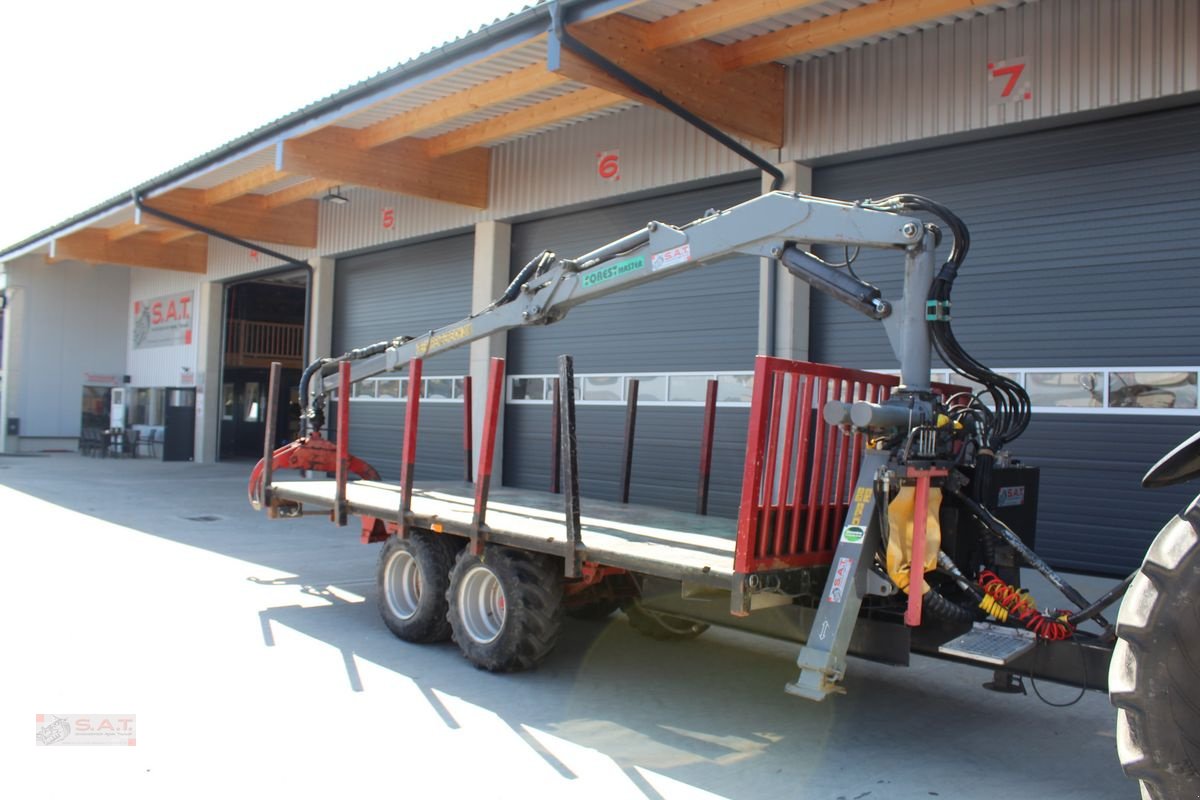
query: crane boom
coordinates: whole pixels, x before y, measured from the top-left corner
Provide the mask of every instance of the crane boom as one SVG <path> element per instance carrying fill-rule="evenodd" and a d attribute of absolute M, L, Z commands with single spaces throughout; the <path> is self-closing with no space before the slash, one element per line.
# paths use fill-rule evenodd
<path fill-rule="evenodd" d="M 411 359 L 428 357 L 516 327 L 549 324 L 562 319 L 575 306 L 737 254 L 779 259 L 793 274 L 873 318 L 884 319 L 892 310 L 877 288 L 801 254 L 800 245 L 826 244 L 887 249 L 914 249 L 920 247 L 924 228 L 918 219 L 865 205 L 784 192 L 771 192 L 724 210 L 715 210 L 687 225 L 677 226 L 655 222 L 606 245 L 572 259 L 559 259 L 547 251 L 524 267 L 499 299 L 468 317 L 433 330 L 380 343 L 312 364 L 302 380 L 301 393 L 307 400 L 306 416 L 320 428 L 324 398 L 337 387 L 337 363 L 351 360 L 351 382 L 402 369 Z"/>

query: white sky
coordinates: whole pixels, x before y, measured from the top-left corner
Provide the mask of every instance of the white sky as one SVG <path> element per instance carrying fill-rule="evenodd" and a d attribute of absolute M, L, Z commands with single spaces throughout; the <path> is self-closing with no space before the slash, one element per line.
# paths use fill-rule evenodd
<path fill-rule="evenodd" d="M 528 0 L 321 0 L 239 0 L 202 0 L 198 2 L 8 0 L 0 13 L 0 249 L 23 239 L 272 120 L 532 3 Z"/>

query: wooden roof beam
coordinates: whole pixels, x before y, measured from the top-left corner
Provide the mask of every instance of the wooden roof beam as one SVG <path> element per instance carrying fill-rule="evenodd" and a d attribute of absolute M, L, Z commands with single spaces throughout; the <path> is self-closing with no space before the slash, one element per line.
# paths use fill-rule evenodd
<path fill-rule="evenodd" d="M 792 57 L 865 38 L 899 28 L 921 24 L 946 16 L 993 4 L 995 0 L 881 0 L 875 3 L 859 7 L 729 45 L 721 49 L 719 59 L 721 67 L 731 70 L 739 70 L 784 58 Z"/>
<path fill-rule="evenodd" d="M 341 184 L 362 186 L 478 208 L 487 208 L 491 151 L 470 145 L 448 153 L 427 153 L 423 140 L 403 139 L 368 150 L 360 149 L 356 143 L 357 131 L 348 128 L 328 127 L 306 136 L 281 143 L 277 151 L 277 164 L 282 170 L 328 180 Z"/>
<path fill-rule="evenodd" d="M 322 194 L 334 187 L 340 185 L 340 181 L 336 180 L 318 179 L 312 178 L 264 196 L 264 206 L 269 209 L 281 208 Z"/>
<path fill-rule="evenodd" d="M 655 52 L 646 42 L 650 24 L 626 15 L 614 15 L 571 28 L 571 33 L 584 44 L 602 54 L 688 110 L 722 130 L 769 147 L 780 147 L 783 142 L 786 74 L 782 65 L 767 64 L 731 73 L 716 66 L 724 47 L 701 41 Z M 552 42 L 548 62 L 549 68 L 569 78 L 644 102 L 644 98 L 592 65 Z"/>
<path fill-rule="evenodd" d="M 160 232 L 163 226 L 152 224 L 147 224 L 147 220 L 139 220 L 135 219 L 120 223 L 106 229 L 107 239 L 114 242 L 142 234 Z"/>
<path fill-rule="evenodd" d="M 301 201 L 284 208 L 268 208 L 263 195 L 243 195 L 216 206 L 208 204 L 205 198 L 206 190 L 192 189 L 177 189 L 163 195 L 150 198 L 145 202 L 147 206 L 227 234 L 249 240 L 311 248 L 316 246 L 318 205 L 316 200 Z M 163 221 L 165 227 L 179 227 L 156 218 L 147 211 L 140 215 L 145 220 Z"/>
<path fill-rule="evenodd" d="M 424 152 L 432 158 L 460 152 L 486 145 L 547 125 L 559 122 L 577 116 L 601 110 L 623 102 L 625 98 L 612 92 L 596 88 L 585 88 L 486 120 L 423 141 Z"/>
<path fill-rule="evenodd" d="M 163 244 L 150 237 L 130 237 L 116 241 L 109 240 L 106 229 L 88 228 L 52 241 L 50 255 L 46 257 L 47 264 L 68 260 L 151 268 L 200 274 L 207 272 L 207 237 L 200 236 L 169 244 Z"/>
<path fill-rule="evenodd" d="M 218 205 L 251 193 L 257 190 L 288 177 L 287 173 L 277 171 L 272 163 L 252 170 L 242 175 L 207 189 L 203 190 L 203 202 L 208 205 Z"/>
<path fill-rule="evenodd" d="M 547 71 L 542 63 L 536 63 L 416 108 L 358 131 L 354 143 L 361 148 L 371 148 L 413 135 L 488 107 L 556 86 L 564 81 L 564 77 Z"/>
<path fill-rule="evenodd" d="M 708 3 L 686 10 L 650 24 L 646 31 L 645 44 L 649 49 L 654 50 L 686 44 L 760 22 L 771 17 L 799 10 L 826 1 L 822 0 L 714 0 Z"/>

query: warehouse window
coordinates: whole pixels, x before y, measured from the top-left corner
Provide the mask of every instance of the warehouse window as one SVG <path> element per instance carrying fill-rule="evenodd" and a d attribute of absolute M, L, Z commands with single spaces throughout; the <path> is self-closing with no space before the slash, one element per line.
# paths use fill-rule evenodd
<path fill-rule="evenodd" d="M 578 403 L 586 405 L 618 405 L 627 402 L 630 382 L 635 379 L 639 381 L 638 398 L 639 405 L 682 406 L 702 406 L 705 402 L 708 380 L 718 381 L 718 405 L 749 407 L 753 383 L 753 372 L 747 371 L 720 373 L 626 373 L 576 374 L 575 398 Z M 517 375 L 508 377 L 508 403 L 548 404 L 552 402 L 555 374 Z"/>
<path fill-rule="evenodd" d="M 1008 368 L 995 371 L 1018 382 L 1026 388 L 1035 411 L 1058 413 L 1200 415 L 1197 386 L 1200 367 L 1153 367 L 1065 368 Z M 952 373 L 934 371 L 933 382 L 948 382 L 960 385 L 968 385 L 978 391 L 982 387 Z M 890 374 L 898 374 L 897 370 L 876 370 Z"/>
<path fill-rule="evenodd" d="M 356 382 L 352 387 L 352 401 L 388 402 L 403 402 L 407 399 L 408 385 L 408 378 L 379 377 Z M 464 394 L 464 382 L 462 377 L 450 376 L 430 376 L 422 378 L 421 400 L 425 402 L 439 403 L 462 403 Z"/>

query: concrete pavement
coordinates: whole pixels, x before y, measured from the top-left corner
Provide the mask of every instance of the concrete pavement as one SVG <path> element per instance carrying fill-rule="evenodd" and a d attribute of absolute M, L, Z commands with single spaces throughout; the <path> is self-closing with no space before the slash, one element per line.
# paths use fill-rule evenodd
<path fill-rule="evenodd" d="M 319 518 L 273 522 L 249 509 L 244 494 L 249 465 L 195 465 L 57 455 L 38 458 L 0 457 L 0 571 L 8 596 L 0 716 L 6 767 L 0 774 L 3 796 L 180 797 L 294 792 L 347 797 L 367 791 L 402 797 L 571 798 L 820 798 L 830 800 L 897 798 L 1134 798 L 1138 793 L 1116 762 L 1112 710 L 1105 696 L 1091 692 L 1069 709 L 1050 708 L 1031 696 L 996 695 L 978 688 L 989 673 L 920 657 L 907 670 L 852 660 L 846 696 L 815 705 L 784 694 L 783 684 L 794 678 L 796 646 L 716 629 L 689 643 L 662 643 L 638 637 L 619 615 L 606 624 L 570 621 L 555 653 L 534 673 L 498 676 L 474 670 L 452 644 L 416 646 L 392 638 L 375 610 L 374 570 L 378 546 L 359 545 L 355 528 L 339 529 Z M 136 747 L 33 747 L 37 713 L 137 714 Z M 1042 694 L 1060 702 L 1075 690 L 1048 684 Z"/>

